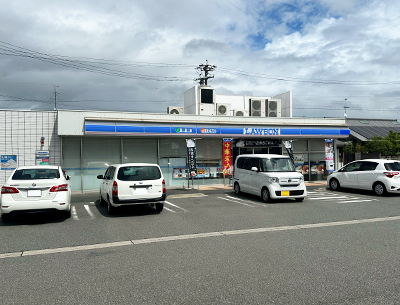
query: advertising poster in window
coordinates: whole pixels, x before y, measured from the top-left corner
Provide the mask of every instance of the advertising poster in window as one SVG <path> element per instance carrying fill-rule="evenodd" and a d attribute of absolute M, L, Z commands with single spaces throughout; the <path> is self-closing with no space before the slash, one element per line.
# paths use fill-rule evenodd
<path fill-rule="evenodd" d="M 197 178 L 209 178 L 210 176 L 210 169 L 208 168 L 197 168 Z"/>
<path fill-rule="evenodd" d="M 14 170 L 17 166 L 17 155 L 1 155 L 1 170 Z"/>
<path fill-rule="evenodd" d="M 173 168 L 173 178 L 176 179 L 183 178 L 187 178 L 187 169 L 181 168 Z"/>
<path fill-rule="evenodd" d="M 325 139 L 325 155 L 326 169 L 327 173 L 330 173 L 334 171 L 334 159 L 333 144 L 333 140 L 331 139 Z"/>
<path fill-rule="evenodd" d="M 232 139 L 223 139 L 223 174 L 226 175 L 231 175 L 232 167 L 232 160 L 231 151 L 232 143 Z"/>

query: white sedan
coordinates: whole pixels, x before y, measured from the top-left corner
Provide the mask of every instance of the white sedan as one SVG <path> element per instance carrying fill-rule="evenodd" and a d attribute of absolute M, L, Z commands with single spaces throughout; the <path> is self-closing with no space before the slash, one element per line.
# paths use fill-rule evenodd
<path fill-rule="evenodd" d="M 350 163 L 329 175 L 327 181 L 328 186 L 333 190 L 337 190 L 341 187 L 358 189 L 371 190 L 377 195 L 383 195 L 386 193 L 400 193 L 400 161 L 396 160 L 376 159 L 367 159 L 363 160 L 358 160 Z"/>
<path fill-rule="evenodd" d="M 26 166 L 15 169 L 5 184 L 1 189 L 0 206 L 1 218 L 3 222 L 11 221 L 13 215 L 21 213 L 33 213 L 50 211 L 61 212 L 68 218 L 71 216 L 71 189 L 68 181 L 70 177 L 66 175 L 60 166 L 38 165 L 36 166 Z"/>

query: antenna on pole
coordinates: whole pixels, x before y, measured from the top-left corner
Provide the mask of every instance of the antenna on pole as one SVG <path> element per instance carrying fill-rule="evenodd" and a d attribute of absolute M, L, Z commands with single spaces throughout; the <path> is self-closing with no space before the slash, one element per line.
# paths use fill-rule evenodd
<path fill-rule="evenodd" d="M 344 108 L 344 117 L 347 118 L 346 108 L 347 109 L 350 107 L 346 106 L 346 104 L 347 98 L 345 98 L 345 104 L 343 108 Z"/>
<path fill-rule="evenodd" d="M 199 81 L 200 86 L 201 85 L 205 85 L 207 86 L 208 79 L 214 78 L 214 75 L 209 75 L 209 72 L 214 71 L 217 67 L 214 65 L 210 65 L 208 64 L 208 60 L 206 60 L 206 64 L 201 64 L 196 68 L 197 72 L 198 70 L 199 76 L 195 81 Z M 203 73 L 204 71 L 204 75 L 203 77 Z"/>

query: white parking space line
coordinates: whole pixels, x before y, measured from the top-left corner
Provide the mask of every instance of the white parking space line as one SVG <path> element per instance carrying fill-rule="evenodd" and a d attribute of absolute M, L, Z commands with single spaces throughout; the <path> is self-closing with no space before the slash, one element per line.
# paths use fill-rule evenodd
<path fill-rule="evenodd" d="M 307 198 L 310 200 L 319 200 L 334 199 L 349 199 L 349 197 L 347 196 L 333 196 L 331 197 L 323 197 Z"/>
<path fill-rule="evenodd" d="M 171 203 L 172 202 L 164 201 L 165 203 L 170 205 L 176 208 L 183 210 L 184 212 L 188 212 L 189 211 L 185 209 L 176 205 Z"/>
<path fill-rule="evenodd" d="M 95 218 L 94 214 L 92 213 L 88 205 L 84 205 L 84 207 L 88 213 L 91 219 Z"/>
<path fill-rule="evenodd" d="M 239 198 L 234 197 L 227 195 L 225 196 L 228 198 L 234 200 L 238 200 L 244 202 L 242 201 L 252 204 L 264 207 L 266 207 L 266 205 L 264 204 L 259 203 L 247 200 L 246 200 Z"/>
<path fill-rule="evenodd" d="M 23 251 L 8 253 L 0 253 L 0 259 L 14 258 L 13 259 L 27 256 L 53 254 L 86 250 L 90 250 L 124 246 L 137 246 L 145 244 L 163 242 L 194 239 L 198 238 L 221 237 L 231 236 L 245 234 L 266 233 L 295 230 L 303 230 L 332 227 L 370 223 L 374 223 L 400 220 L 400 216 L 390 216 L 392 217 L 387 217 L 364 219 L 344 221 L 320 223 L 302 224 L 286 226 L 269 227 L 265 227 L 249 229 L 223 231 L 209 232 L 194 234 L 181 235 L 150 238 L 135 240 L 130 240 L 117 242 L 87 245 L 68 247 L 50 249 L 32 250 Z"/>
<path fill-rule="evenodd" d="M 176 211 L 174 211 L 164 206 L 164 209 L 170 212 L 176 213 Z"/>
<path fill-rule="evenodd" d="M 253 207 L 251 208 L 255 207 L 255 206 L 244 203 L 239 201 L 233 200 L 227 198 L 221 197 L 217 197 L 220 199 L 221 199 L 232 202 L 238 203 L 242 205 L 248 206 L 249 207 Z"/>
<path fill-rule="evenodd" d="M 366 202 L 375 201 L 379 201 L 376 199 L 367 199 L 355 200 L 356 198 L 354 200 L 342 201 L 340 202 L 343 203 L 347 203 L 362 202 Z"/>
<path fill-rule="evenodd" d="M 71 209 L 71 215 L 74 220 L 79 220 L 76 210 L 75 206 L 72 206 Z"/>

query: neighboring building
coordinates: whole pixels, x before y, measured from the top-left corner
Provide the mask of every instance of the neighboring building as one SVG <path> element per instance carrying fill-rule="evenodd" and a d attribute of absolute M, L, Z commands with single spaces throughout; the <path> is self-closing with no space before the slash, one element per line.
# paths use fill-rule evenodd
<path fill-rule="evenodd" d="M 365 142 L 375 136 L 386 137 L 389 133 L 389 131 L 400 132 L 400 122 L 394 119 L 372 119 L 350 118 L 346 118 L 346 124 L 350 130 L 350 135 L 349 139 L 354 140 L 360 142 Z"/>
<path fill-rule="evenodd" d="M 358 143 L 363 146 L 367 141 L 372 139 L 375 136 L 385 137 L 389 135 L 389 131 L 398 132 L 400 133 L 400 122 L 394 119 L 376 119 L 354 118 L 346 118 L 346 124 L 350 130 L 350 135 L 346 140 L 354 143 Z M 372 154 L 357 152 L 353 154 L 343 154 L 343 148 L 342 146 L 346 143 L 341 143 L 341 145 L 338 145 L 338 149 L 339 161 L 342 160 L 344 164 L 356 160 L 370 158 L 380 158 L 382 157 L 379 153 Z M 394 157 L 392 156 L 383 156 L 386 157 Z"/>

